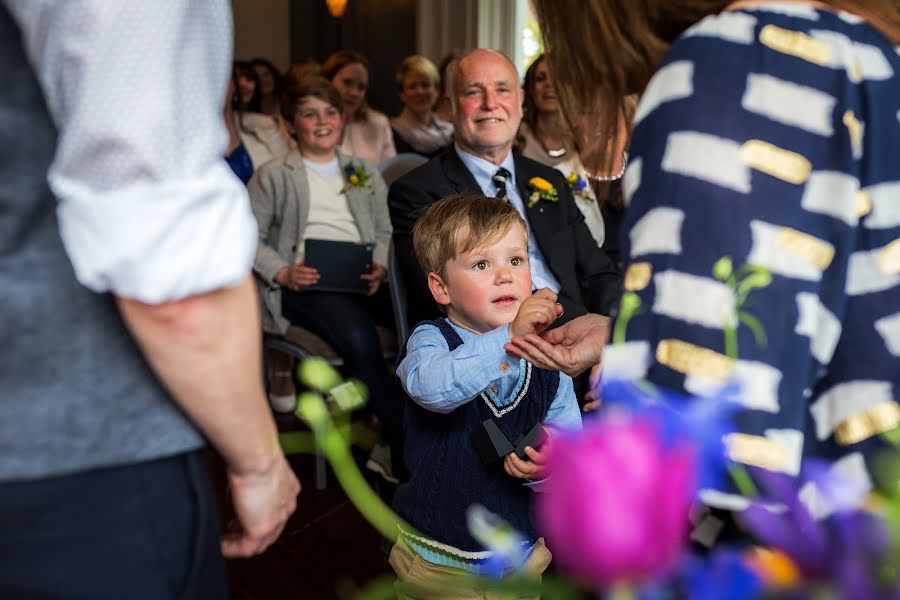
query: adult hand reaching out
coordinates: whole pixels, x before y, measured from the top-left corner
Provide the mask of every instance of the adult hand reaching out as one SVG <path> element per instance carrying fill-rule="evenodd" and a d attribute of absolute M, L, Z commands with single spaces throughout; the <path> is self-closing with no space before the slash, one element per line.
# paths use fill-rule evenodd
<path fill-rule="evenodd" d="M 588 314 L 572 320 L 558 328 L 546 332 L 541 336 L 531 334 L 512 338 L 505 348 L 508 353 L 525 359 L 537 366 L 542 368 L 561 371 L 573 377 L 600 362 L 602 350 L 608 339 L 610 318 L 602 315 Z"/>

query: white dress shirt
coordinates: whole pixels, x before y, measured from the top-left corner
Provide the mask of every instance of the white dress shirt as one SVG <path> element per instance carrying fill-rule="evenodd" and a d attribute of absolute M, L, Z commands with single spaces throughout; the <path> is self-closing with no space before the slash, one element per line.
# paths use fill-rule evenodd
<path fill-rule="evenodd" d="M 79 281 L 90 289 L 156 303 L 234 285 L 246 278 L 253 263 L 257 234 L 246 191 L 222 159 L 228 138 L 221 113 L 232 60 L 232 22 L 228 0 L 145 2 L 110 2 L 106 0 L 3 0 L 21 28 L 25 47 L 40 82 L 59 133 L 57 150 L 47 178 L 57 199 L 61 236 Z"/>
<path fill-rule="evenodd" d="M 501 166 L 511 172 L 506 188 L 506 199 L 514 207 L 524 220 L 528 229 L 528 250 L 533 289 L 549 288 L 555 293 L 559 292 L 560 284 L 547 265 L 542 253 L 534 238 L 530 222 L 517 186 L 515 166 L 512 152 L 508 153 L 500 166 L 496 165 L 485 159 L 466 152 L 456 145 L 455 150 L 462 161 L 486 196 L 495 196 L 497 191 L 492 177 Z"/>

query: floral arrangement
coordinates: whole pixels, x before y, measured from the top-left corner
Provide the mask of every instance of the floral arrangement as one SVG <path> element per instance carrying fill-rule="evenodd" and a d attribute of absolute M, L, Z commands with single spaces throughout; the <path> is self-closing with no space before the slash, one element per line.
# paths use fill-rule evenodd
<path fill-rule="evenodd" d="M 479 573 L 440 582 L 440 590 L 470 589 L 473 585 L 486 592 L 530 595 L 556 599 L 581 598 L 586 589 L 616 600 L 686 598 L 693 600 L 749 600 L 757 598 L 900 599 L 900 433 L 885 434 L 887 452 L 874 458 L 876 480 L 885 492 L 873 495 L 870 487 L 847 480 L 845 465 L 806 461 L 798 478 L 759 469 L 749 472 L 727 460 L 722 438 L 732 431 L 736 389 L 726 389 L 716 398 L 693 398 L 665 392 L 641 382 L 603 381 L 604 410 L 581 431 L 558 435 L 549 459 L 550 479 L 535 499 L 538 527 L 553 552 L 558 574 L 535 579 L 524 571 L 523 537 L 499 517 L 476 505 L 469 508 L 467 522 L 472 535 L 493 554 Z M 349 425 L 348 411 L 362 402 L 366 391 L 351 381 L 351 393 L 332 393 L 343 385 L 337 373 L 321 359 L 310 359 L 302 364 L 298 375 L 311 390 L 300 395 L 297 413 L 315 433 L 293 432 L 280 436 L 284 452 L 311 451 L 318 447 L 331 463 L 339 481 L 360 512 L 387 538 L 394 541 L 399 527 L 408 528 L 368 486 L 350 454 L 350 443 L 365 443 L 363 437 Z M 740 486 L 741 479 L 752 480 L 766 495 L 755 497 L 735 518 L 747 534 L 739 545 L 719 543 L 707 554 L 689 550 L 689 535 L 698 518 L 692 507 L 700 489 L 725 486 L 731 480 L 746 496 L 754 494 L 757 486 Z M 356 598 L 394 598 L 396 593 L 416 593 L 388 576 L 371 583 Z M 732 274 L 719 264 L 717 274 L 727 278 Z M 356 397 L 356 401 L 337 402 L 339 396 Z M 814 488 L 816 501 L 810 502 L 810 488 Z"/>
<path fill-rule="evenodd" d="M 551 183 L 540 177 L 534 177 L 529 180 L 528 184 L 531 190 L 531 193 L 528 198 L 527 206 L 530 208 L 537 204 L 541 200 L 552 202 L 558 202 L 559 198 L 557 191 Z"/>
<path fill-rule="evenodd" d="M 567 178 L 567 182 L 574 196 L 586 201 L 593 201 L 594 199 L 591 193 L 587 180 L 577 173 L 573 171 Z"/>
<path fill-rule="evenodd" d="M 361 164 L 355 162 L 351 162 L 344 166 L 344 170 L 345 178 L 347 182 L 343 191 L 346 191 L 353 187 L 364 189 L 369 185 L 369 181 L 371 174 L 366 171 Z"/>

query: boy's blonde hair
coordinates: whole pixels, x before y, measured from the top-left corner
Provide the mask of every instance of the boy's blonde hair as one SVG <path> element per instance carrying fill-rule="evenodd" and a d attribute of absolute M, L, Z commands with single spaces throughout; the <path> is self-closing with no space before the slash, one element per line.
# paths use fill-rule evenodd
<path fill-rule="evenodd" d="M 446 264 L 457 255 L 485 245 L 503 236 L 515 225 L 521 226 L 527 237 L 527 225 L 514 207 L 504 200 L 471 193 L 464 193 L 445 197 L 429 207 L 415 225 L 413 231 L 413 242 L 416 255 L 420 265 L 426 274 L 433 272 L 443 277 Z M 457 248 L 457 235 L 464 227 L 468 227 L 468 235 Z"/>

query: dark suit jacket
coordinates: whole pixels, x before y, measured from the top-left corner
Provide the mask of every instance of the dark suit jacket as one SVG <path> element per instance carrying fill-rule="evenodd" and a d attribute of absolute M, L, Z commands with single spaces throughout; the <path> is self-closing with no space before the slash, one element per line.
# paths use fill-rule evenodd
<path fill-rule="evenodd" d="M 620 273 L 592 237 L 575 202 L 565 179 L 557 170 L 514 153 L 516 180 L 520 197 L 526 200 L 531 193 L 527 182 L 534 177 L 542 177 L 554 186 L 560 196 L 557 203 L 542 201 L 525 210 L 531 230 L 549 268 L 560 283 L 559 301 L 565 310 L 557 325 L 588 312 L 612 315 L 618 302 L 622 282 Z M 416 259 L 412 243 L 412 227 L 428 206 L 445 196 L 465 192 L 482 193 L 475 179 L 458 156 L 454 148 L 451 148 L 400 178 L 390 188 L 388 198 L 395 250 L 407 292 L 409 321 L 411 325 L 439 314 L 428 288 L 425 277 Z"/>

